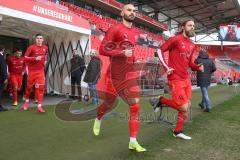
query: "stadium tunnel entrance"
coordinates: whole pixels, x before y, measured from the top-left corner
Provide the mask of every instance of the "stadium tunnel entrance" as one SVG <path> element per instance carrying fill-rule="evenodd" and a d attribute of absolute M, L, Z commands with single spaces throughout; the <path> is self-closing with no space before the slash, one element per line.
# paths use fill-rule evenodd
<path fill-rule="evenodd" d="M 28 45 L 34 43 L 34 34 L 40 33 L 44 36 L 45 44 L 49 46 L 47 64 L 45 65 L 46 85 L 47 93 L 64 94 L 70 93 L 70 65 L 69 61 L 72 57 L 72 50 L 77 49 L 78 53 L 85 58 L 89 54 L 90 48 L 89 40 L 90 34 L 90 27 L 89 22 L 60 8 L 51 2 L 45 3 L 34 1 L 22 0 L 25 1 L 21 3 L 17 2 L 9 2 L 6 0 L 2 0 L 0 3 L 0 18 L 1 22 L 0 27 L 0 31 L 1 46 L 5 48 L 7 53 L 12 53 L 13 49 L 17 47 L 25 51 Z M 60 15 L 64 18 L 60 20 L 55 17 L 51 17 L 51 11 L 55 15 Z M 83 89 L 83 95 L 86 94 L 87 90 Z M 87 84 L 82 83 L 82 86 L 87 86 Z"/>

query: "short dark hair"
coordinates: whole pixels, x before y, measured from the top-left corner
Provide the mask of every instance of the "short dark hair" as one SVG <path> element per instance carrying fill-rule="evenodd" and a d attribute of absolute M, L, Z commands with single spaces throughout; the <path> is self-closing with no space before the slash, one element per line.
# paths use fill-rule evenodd
<path fill-rule="evenodd" d="M 208 54 L 205 50 L 201 49 L 199 52 L 199 54 Z"/>
<path fill-rule="evenodd" d="M 4 48 L 2 47 L 0 47 L 0 52 L 4 50 Z"/>
<path fill-rule="evenodd" d="M 13 50 L 13 53 L 20 52 L 22 52 L 22 49 L 21 48 L 17 48 Z"/>
<path fill-rule="evenodd" d="M 43 35 L 39 33 L 38 32 L 35 36 L 35 38 L 39 36 L 42 36 L 43 38 Z"/>

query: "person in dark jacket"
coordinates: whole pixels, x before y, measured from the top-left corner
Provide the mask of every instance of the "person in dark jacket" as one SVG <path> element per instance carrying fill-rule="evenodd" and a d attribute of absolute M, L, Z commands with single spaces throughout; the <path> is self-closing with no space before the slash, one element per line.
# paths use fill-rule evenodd
<path fill-rule="evenodd" d="M 216 67 L 212 60 L 208 58 L 210 57 L 208 55 L 206 51 L 201 50 L 198 57 L 195 61 L 196 64 L 203 64 L 204 66 L 204 72 L 201 72 L 197 71 L 197 86 L 199 86 L 201 90 L 202 96 L 202 100 L 200 104 L 199 102 L 199 106 L 203 109 L 204 109 L 204 112 L 210 112 L 211 108 L 211 103 L 208 94 L 208 87 L 210 86 L 211 80 L 211 76 L 214 71 L 216 71 Z"/>
<path fill-rule="evenodd" d="M 88 83 L 89 87 L 90 95 L 92 99 L 92 104 L 94 105 L 98 105 L 99 102 L 98 97 L 98 92 L 96 86 L 98 81 L 100 77 L 101 71 L 102 62 L 101 62 L 100 58 L 99 58 L 96 56 L 91 56 L 91 59 L 86 70 L 86 72 L 85 76 L 83 80 L 87 83 Z"/>
<path fill-rule="evenodd" d="M 75 97 L 75 86 L 77 85 L 79 101 L 83 100 L 82 99 L 81 85 L 81 81 L 82 75 L 85 69 L 85 64 L 84 59 L 77 54 L 77 50 L 75 48 L 73 51 L 73 56 L 71 60 L 71 96 L 74 97 Z"/>
<path fill-rule="evenodd" d="M 6 63 L 4 59 L 4 54 L 3 56 L 4 52 L 4 49 L 0 47 L 0 111 L 5 111 L 7 110 L 3 108 L 1 103 L 2 95 L 3 97 L 4 86 L 7 82 L 7 78 L 8 78 L 7 74 L 7 70 Z"/>

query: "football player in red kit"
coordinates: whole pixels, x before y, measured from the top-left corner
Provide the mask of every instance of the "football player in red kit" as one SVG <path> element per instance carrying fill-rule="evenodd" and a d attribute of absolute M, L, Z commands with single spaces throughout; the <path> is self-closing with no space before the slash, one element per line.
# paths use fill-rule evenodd
<path fill-rule="evenodd" d="M 29 97 L 30 97 L 31 90 L 34 84 L 38 93 L 37 98 L 38 101 L 37 112 L 41 112 L 44 113 L 45 111 L 42 107 L 43 98 L 45 87 L 45 83 L 44 66 L 46 59 L 48 48 L 46 45 L 43 45 L 44 38 L 43 37 L 41 34 L 37 34 L 35 37 L 35 44 L 29 46 L 25 54 L 25 60 L 27 64 L 28 71 L 27 86 L 25 92 L 25 97 L 24 110 L 28 110 Z"/>
<path fill-rule="evenodd" d="M 133 53 L 134 46 L 136 45 L 136 41 L 139 35 L 136 31 L 132 26 L 132 23 L 135 18 L 136 14 L 135 8 L 132 4 L 128 4 L 123 7 L 121 14 L 123 21 L 123 23 L 112 26 L 107 32 L 100 46 L 99 53 L 110 58 L 110 66 L 108 74 L 109 80 L 106 84 L 107 88 L 107 92 L 111 92 L 111 94 L 106 94 L 103 98 L 103 103 L 98 106 L 98 110 L 97 117 L 94 123 L 93 131 L 96 136 L 100 133 L 101 120 L 104 115 L 112 106 L 118 95 L 129 105 L 130 118 L 129 116 L 129 128 L 130 134 L 129 149 L 134 150 L 138 152 L 143 152 L 147 150 L 139 145 L 136 139 L 138 133 L 139 123 L 139 111 L 140 107 L 139 102 L 140 98 L 140 89 L 136 79 L 130 79 L 127 74 L 134 71 L 134 63 L 135 59 Z"/>
<path fill-rule="evenodd" d="M 158 55 L 164 66 L 166 67 L 168 75 L 168 84 L 171 91 L 172 99 L 168 99 L 164 97 L 160 97 L 160 99 L 154 105 L 155 108 L 166 106 L 170 107 L 178 111 L 177 121 L 175 129 L 173 134 L 175 138 L 176 137 L 181 138 L 186 140 L 190 140 L 192 138 L 182 133 L 182 129 L 184 124 L 188 117 L 188 110 L 191 104 L 190 100 L 192 92 L 191 87 L 191 81 L 190 76 L 188 70 L 189 66 L 193 70 L 198 70 L 203 71 L 204 69 L 202 64 L 196 65 L 193 60 L 194 54 L 196 50 L 196 46 L 195 45 L 190 38 L 195 35 L 195 30 L 194 21 L 189 20 L 184 22 L 181 26 L 181 32 L 175 36 L 170 38 L 162 45 L 158 51 Z M 161 52 L 169 51 L 169 58 L 168 65 L 164 63 Z"/>
<path fill-rule="evenodd" d="M 23 75 L 25 71 L 25 61 L 23 56 L 22 58 L 22 50 L 18 49 L 19 50 L 14 51 L 14 55 L 8 58 L 7 62 L 10 82 L 12 84 L 13 90 L 13 106 L 17 106 L 18 104 L 18 95 L 17 97 L 18 92 L 20 89 L 22 85 L 22 81 Z"/>

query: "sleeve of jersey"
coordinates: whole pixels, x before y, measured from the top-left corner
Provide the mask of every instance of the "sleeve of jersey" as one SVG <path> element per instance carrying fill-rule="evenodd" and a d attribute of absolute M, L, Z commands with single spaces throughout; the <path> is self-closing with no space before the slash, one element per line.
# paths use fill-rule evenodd
<path fill-rule="evenodd" d="M 173 37 L 170 38 L 163 43 L 160 48 L 161 51 L 164 52 L 171 50 L 172 46 L 174 46 L 174 43 L 175 41 Z"/>
<path fill-rule="evenodd" d="M 31 62 L 36 60 L 36 58 L 34 57 L 30 57 L 31 51 L 32 51 L 32 47 L 28 47 L 27 51 L 25 52 L 25 56 L 24 57 L 26 62 Z"/>
<path fill-rule="evenodd" d="M 26 70 L 26 62 L 24 57 L 23 61 L 24 59 L 23 68 L 23 72 L 27 71 Z"/>
<path fill-rule="evenodd" d="M 116 31 L 119 28 L 114 27 L 116 28 L 110 28 L 106 34 L 101 44 L 99 49 L 99 53 L 102 55 L 108 56 L 112 57 L 110 56 L 124 56 L 124 54 L 123 50 L 117 49 L 117 48 L 110 50 L 111 49 L 106 49 L 106 47 L 105 47 L 107 43 L 112 42 L 114 42 L 114 38 Z"/>
<path fill-rule="evenodd" d="M 197 65 L 191 61 L 189 64 L 190 68 L 194 71 L 195 71 L 199 70 L 200 66 L 201 65 Z"/>
<path fill-rule="evenodd" d="M 194 71 L 195 71 L 199 70 L 200 66 L 201 65 L 197 65 L 195 62 L 194 64 L 194 57 L 193 59 L 194 55 L 193 57 L 194 53 L 195 52 L 193 52 L 190 57 L 189 62 L 189 67 Z M 197 63 L 197 60 L 196 61 Z"/>

